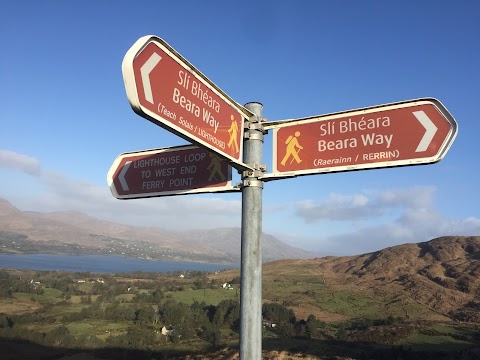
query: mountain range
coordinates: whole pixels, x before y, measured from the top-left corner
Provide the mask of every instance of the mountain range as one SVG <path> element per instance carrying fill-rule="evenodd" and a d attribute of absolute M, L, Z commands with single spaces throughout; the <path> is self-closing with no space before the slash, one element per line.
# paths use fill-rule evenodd
<path fill-rule="evenodd" d="M 271 276 L 274 283 L 303 274 L 315 278 L 314 283 L 330 284 L 335 287 L 348 288 L 382 298 L 387 294 L 402 294 L 416 303 L 428 307 L 431 311 L 456 320 L 480 323 L 480 236 L 446 236 L 424 242 L 394 246 L 374 252 L 353 256 L 328 257 L 316 258 L 314 254 L 288 245 L 268 234 L 262 234 L 262 250 L 264 263 L 263 275 L 266 282 Z M 139 258 L 224 263 L 240 262 L 240 228 L 217 228 L 209 230 L 188 230 L 175 232 L 153 227 L 137 227 L 96 219 L 79 212 L 67 211 L 47 213 L 21 211 L 6 200 L 0 198 L 0 253 L 40 253 L 113 255 Z M 314 308 L 318 302 L 313 291 L 303 294 L 295 293 L 295 299 L 285 300 L 299 303 L 299 310 Z M 385 304 L 386 309 L 401 298 L 395 298 Z M 233 276 L 236 269 L 218 276 Z"/>
<path fill-rule="evenodd" d="M 170 231 L 154 227 L 138 227 L 96 219 L 80 212 L 72 211 L 64 211 L 47 213 L 26 211 L 21 211 L 5 199 L 0 199 L 0 253 L 40 253 L 113 255 L 148 259 L 192 261 L 222 263 L 240 263 L 241 245 L 241 228 L 217 228 L 205 230 Z M 314 255 L 304 250 L 287 245 L 273 236 L 263 233 L 262 238 L 262 247 L 263 261 L 270 261 L 280 259 L 313 257 Z"/>

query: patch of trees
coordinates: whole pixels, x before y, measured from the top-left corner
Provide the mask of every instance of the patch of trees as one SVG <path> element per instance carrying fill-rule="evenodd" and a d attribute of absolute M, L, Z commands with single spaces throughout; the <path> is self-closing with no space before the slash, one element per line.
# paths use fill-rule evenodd
<path fill-rule="evenodd" d="M 17 315 L 0 314 L 0 337 L 29 340 L 40 344 L 67 347 L 101 347 L 108 346 L 142 350 L 154 350 L 166 344 L 194 341 L 197 345 L 201 339 L 213 347 L 221 346 L 238 337 L 240 326 L 240 303 L 235 299 L 224 300 L 215 305 L 195 301 L 191 304 L 177 303 L 166 293 L 186 287 L 196 289 L 213 287 L 219 288 L 218 284 L 209 280 L 201 272 L 196 278 L 178 280 L 178 276 L 123 282 L 108 275 L 102 275 L 104 282 L 99 282 L 97 277 L 89 273 L 79 274 L 48 272 L 39 272 L 34 275 L 34 282 L 60 290 L 64 299 L 66 295 L 80 295 L 81 310 L 74 312 L 54 309 L 70 306 L 71 302 L 63 301 L 48 305 L 32 313 Z M 264 331 L 284 339 L 330 340 L 392 344 L 418 330 L 414 325 L 405 322 L 403 318 L 391 316 L 383 319 L 359 319 L 339 325 L 328 324 L 311 315 L 306 319 L 297 320 L 294 311 L 284 303 L 265 303 L 262 307 Z M 32 292 L 31 275 L 26 279 L 7 271 L 0 271 L 0 293 L 10 296 L 16 292 Z M 73 336 L 68 330 L 72 323 L 82 322 L 91 324 L 99 320 L 116 325 L 111 329 L 120 329 L 103 336 L 90 332 L 80 336 Z M 475 341 L 469 334 L 460 336 L 458 340 Z M 48 328 L 45 332 L 29 330 L 33 328 Z M 90 284 L 79 284 L 77 279 L 84 279 Z M 439 332 L 429 332 L 425 335 L 437 336 Z M 33 324 L 37 325 L 50 324 L 49 326 L 28 326 Z M 476 302 L 471 309 L 478 309 Z M 167 330 L 162 334 L 163 326 Z"/>
<path fill-rule="evenodd" d="M 135 295 L 133 299 L 134 302 L 143 303 L 158 303 L 162 301 L 164 297 L 164 292 L 159 288 L 155 288 L 148 292 L 149 293 L 140 292 L 136 294 Z"/>
<path fill-rule="evenodd" d="M 28 239 L 28 236 L 18 233 L 4 230 L 0 230 L 0 243 L 4 241 L 9 243 L 9 246 L 12 241 L 23 241 Z"/>
<path fill-rule="evenodd" d="M 366 342 L 380 344 L 394 344 L 412 335 L 417 329 L 415 324 L 409 323 L 397 323 L 399 324 L 373 326 L 366 328 L 355 329 L 348 332 L 348 339 L 352 341 Z"/>
<path fill-rule="evenodd" d="M 293 310 L 284 305 L 276 303 L 270 303 L 262 305 L 262 315 L 267 328 L 285 338 L 290 338 L 292 337 L 310 339 L 321 339 L 325 338 L 325 329 L 328 327 L 326 323 L 317 319 L 313 314 L 309 315 L 306 321 L 302 319 L 297 321 Z"/>
<path fill-rule="evenodd" d="M 4 314 L 0 314 L 0 329 L 5 329 L 14 327 L 13 326 L 13 322 L 11 318 Z"/>
<path fill-rule="evenodd" d="M 314 339 L 322 339 L 326 336 L 324 331 L 327 327 L 326 323 L 322 321 L 317 319 L 314 315 L 310 314 L 306 321 L 301 320 L 301 321 L 297 323 L 296 332 L 297 336 L 311 340 Z"/>
<path fill-rule="evenodd" d="M 13 293 L 17 293 L 19 292 L 23 293 L 38 294 L 42 294 L 44 290 L 40 287 L 37 287 L 28 280 L 22 278 L 18 276 L 13 275 L 8 272 L 4 270 L 0 270 L 0 298 L 11 298 Z"/>
<path fill-rule="evenodd" d="M 386 318 L 374 319 L 369 318 L 357 319 L 350 322 L 349 327 L 350 330 L 363 330 L 371 327 L 389 325 L 402 324 L 406 320 L 402 317 L 396 317 L 391 315 Z"/>
<path fill-rule="evenodd" d="M 87 319 L 102 319 L 114 321 L 136 321 L 136 313 L 141 307 L 138 308 L 126 305 L 122 305 L 117 301 L 107 304 L 98 301 L 91 304 L 90 306 L 83 308 L 78 312 L 73 312 L 65 314 L 61 319 L 61 323 L 67 323 L 78 322 Z"/>

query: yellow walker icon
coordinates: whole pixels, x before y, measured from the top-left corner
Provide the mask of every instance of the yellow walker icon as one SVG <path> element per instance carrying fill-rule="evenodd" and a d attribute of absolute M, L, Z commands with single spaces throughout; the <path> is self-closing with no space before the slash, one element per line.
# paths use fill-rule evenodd
<path fill-rule="evenodd" d="M 210 175 L 208 179 L 209 182 L 211 182 L 213 178 L 217 178 L 216 175 L 220 176 L 221 181 L 225 181 L 226 178 L 224 173 L 222 172 L 220 160 L 217 156 L 212 153 L 208 155 L 212 158 L 207 170 L 210 170 Z"/>
<path fill-rule="evenodd" d="M 230 137 L 228 145 L 229 148 L 233 146 L 231 145 L 234 144 L 235 145 L 235 149 L 237 153 L 239 152 L 239 148 L 237 140 L 237 136 L 239 129 L 237 123 L 234 118 L 234 115 L 231 115 L 231 118 L 232 122 L 228 132 L 230 135 Z"/>
<path fill-rule="evenodd" d="M 299 153 L 302 148 L 303 150 L 303 147 L 299 144 L 298 139 L 300 135 L 300 131 L 296 131 L 294 135 L 295 136 L 290 135 L 285 142 L 286 146 L 286 153 L 284 157 L 281 162 L 282 165 L 285 165 L 287 161 L 291 156 L 292 158 L 290 162 L 291 163 L 292 163 L 294 159 L 297 163 L 301 163 L 301 158 L 299 157 Z"/>

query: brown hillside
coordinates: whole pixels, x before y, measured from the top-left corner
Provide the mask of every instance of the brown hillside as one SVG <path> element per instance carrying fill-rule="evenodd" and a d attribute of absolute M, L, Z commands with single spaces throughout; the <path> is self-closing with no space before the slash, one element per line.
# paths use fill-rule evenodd
<path fill-rule="evenodd" d="M 263 264 L 263 288 L 275 289 L 276 294 L 263 291 L 263 302 L 273 301 L 287 303 L 294 310 L 297 317 L 306 319 L 309 314 L 313 314 L 325 321 L 337 322 L 356 316 L 355 312 L 338 311 L 334 306 L 340 306 L 341 300 L 335 300 L 334 293 L 348 293 L 354 298 L 370 299 L 381 303 L 377 310 L 392 315 L 391 310 L 404 317 L 420 320 L 442 320 L 449 319 L 480 323 L 480 236 L 450 236 L 416 244 L 408 244 L 391 247 L 376 252 L 353 256 L 336 257 L 332 256 L 305 260 L 280 260 Z M 211 277 L 224 281 L 228 281 L 238 275 L 238 270 L 230 270 Z M 282 294 L 287 286 L 294 294 Z M 318 306 L 329 302 L 333 305 Z M 402 313 L 398 313 L 398 308 L 403 309 Z"/>
<path fill-rule="evenodd" d="M 403 292 L 416 301 L 439 313 L 459 320 L 480 322 L 480 236 L 462 237 L 454 236 L 438 238 L 427 242 L 415 244 L 407 244 L 388 248 L 372 253 L 349 257 L 328 257 L 313 260 L 327 280 L 347 285 L 348 284 L 372 291 L 394 291 Z"/>

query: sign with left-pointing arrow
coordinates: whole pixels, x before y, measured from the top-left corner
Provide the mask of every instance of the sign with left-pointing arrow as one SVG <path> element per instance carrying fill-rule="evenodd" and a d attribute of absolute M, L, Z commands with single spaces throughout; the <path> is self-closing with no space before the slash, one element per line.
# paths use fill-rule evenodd
<path fill-rule="evenodd" d="M 107 175 L 107 181 L 113 195 L 119 199 L 128 199 L 200 193 L 229 192 L 237 191 L 241 189 L 232 186 L 232 172 L 228 162 L 211 152 L 196 146 L 188 145 L 161 149 L 124 153 L 116 158 Z"/>
<path fill-rule="evenodd" d="M 244 120 L 253 117 L 252 113 L 232 99 L 163 40 L 155 36 L 146 36 L 139 39 L 127 52 L 122 63 L 122 71 L 128 99 L 134 111 L 141 116 L 191 142 L 215 152 L 228 160 L 238 168 L 245 169 L 250 167 L 242 162 L 243 158 L 243 146 Z"/>
<path fill-rule="evenodd" d="M 265 123 L 265 129 L 273 129 L 273 168 L 271 174 L 266 174 L 261 178 L 266 181 L 284 177 L 311 174 L 365 169 L 434 163 L 442 159 L 455 139 L 457 132 L 457 123 L 445 107 L 436 99 L 427 98 L 396 103 L 308 118 Z"/>

